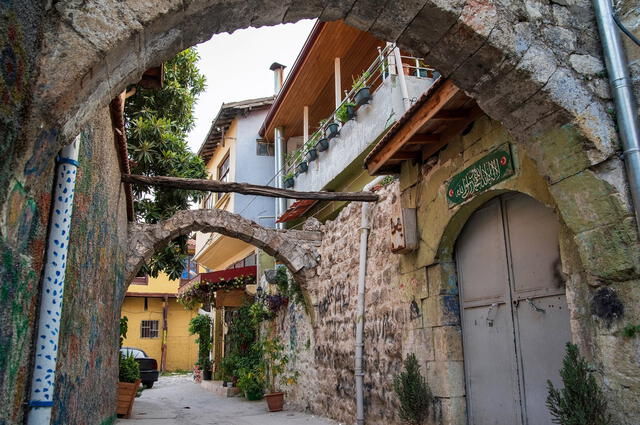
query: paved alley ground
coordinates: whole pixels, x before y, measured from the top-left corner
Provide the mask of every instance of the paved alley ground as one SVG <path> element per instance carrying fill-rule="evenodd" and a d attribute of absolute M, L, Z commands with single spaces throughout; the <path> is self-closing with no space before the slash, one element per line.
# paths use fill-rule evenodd
<path fill-rule="evenodd" d="M 281 412 L 268 413 L 265 400 L 255 401 L 248 401 L 241 397 L 235 397 L 227 398 L 216 395 L 201 388 L 199 384 L 194 383 L 191 377 L 186 375 L 161 376 L 153 388 L 144 390 L 141 396 L 134 402 L 133 413 L 129 419 L 118 419 L 117 424 L 126 425 L 247 425 L 337 425 L 337 422 L 308 414 L 285 410 Z"/>

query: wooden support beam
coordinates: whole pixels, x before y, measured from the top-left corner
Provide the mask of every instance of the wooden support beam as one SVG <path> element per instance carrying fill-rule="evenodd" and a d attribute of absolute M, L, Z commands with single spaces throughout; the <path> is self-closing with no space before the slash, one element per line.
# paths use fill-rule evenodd
<path fill-rule="evenodd" d="M 204 191 L 211 192 L 226 193 L 233 192 L 248 195 L 255 195 L 269 197 L 275 197 L 301 200 L 306 199 L 336 201 L 347 201 L 376 202 L 379 197 L 377 194 L 368 192 L 303 192 L 266 186 L 232 182 L 223 182 L 216 180 L 180 178 L 160 176 L 152 177 L 137 175 L 123 174 L 120 180 L 125 183 L 164 187 L 176 189 Z"/>
<path fill-rule="evenodd" d="M 425 160 L 437 152 L 449 142 L 454 137 L 458 135 L 472 122 L 483 115 L 483 111 L 476 105 L 468 111 L 465 119 L 459 120 L 448 125 L 446 130 L 441 135 L 441 139 L 439 142 L 427 145 L 424 145 L 422 152 L 422 159 Z"/>
<path fill-rule="evenodd" d="M 414 136 L 422 126 L 440 112 L 443 107 L 460 91 L 450 80 L 446 80 L 437 89 L 424 104 L 403 123 L 401 127 L 385 145 L 370 161 L 366 166 L 370 175 L 375 175 L 380 168 L 390 159 L 393 158 L 395 153 L 401 150 L 407 140 Z"/>
<path fill-rule="evenodd" d="M 424 134 L 416 134 L 411 137 L 407 142 L 407 144 L 427 144 L 436 143 L 440 141 L 440 136 L 436 134 L 430 134 L 426 133 Z"/>
<path fill-rule="evenodd" d="M 467 118 L 469 114 L 469 111 L 442 111 L 436 114 L 431 120 L 454 121 L 463 120 Z"/>
<path fill-rule="evenodd" d="M 413 152 L 398 152 L 391 158 L 394 160 L 408 160 L 418 158 L 420 157 L 421 153 L 420 151 L 415 151 Z"/>

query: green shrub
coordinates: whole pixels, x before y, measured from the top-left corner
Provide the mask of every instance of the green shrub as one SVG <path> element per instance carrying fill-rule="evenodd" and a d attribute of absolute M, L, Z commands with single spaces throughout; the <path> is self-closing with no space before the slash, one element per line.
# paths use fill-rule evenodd
<path fill-rule="evenodd" d="M 125 315 L 124 317 L 120 318 L 120 323 L 119 327 L 120 337 L 119 341 L 120 343 L 120 347 L 122 347 L 127 334 L 128 328 L 128 319 Z"/>
<path fill-rule="evenodd" d="M 432 394 L 424 378 L 420 372 L 420 366 L 414 354 L 410 354 L 404 361 L 404 371 L 394 378 L 394 389 L 399 399 L 400 403 L 399 415 L 402 420 L 411 425 L 419 425 L 424 424 L 428 417 L 433 400 Z"/>
<path fill-rule="evenodd" d="M 132 383 L 139 379 L 140 379 L 140 373 L 139 364 L 132 355 L 123 356 L 125 355 L 120 354 L 119 363 L 119 382 L 125 382 Z"/>
<path fill-rule="evenodd" d="M 201 369 L 206 370 L 205 368 L 211 369 L 211 364 L 209 359 L 209 355 L 211 348 L 211 318 L 207 315 L 197 315 L 190 320 L 189 325 L 189 331 L 190 335 L 198 335 L 196 341 L 198 344 L 198 361 L 197 363 Z"/>
<path fill-rule="evenodd" d="M 238 377 L 237 386 L 244 394 L 247 399 L 252 400 L 257 400 L 261 399 L 264 393 L 265 379 L 261 368 L 253 366 L 255 367 L 243 368 L 238 371 Z"/>
<path fill-rule="evenodd" d="M 608 425 L 611 421 L 610 416 L 606 413 L 607 404 L 603 394 L 590 370 L 586 361 L 580 354 L 576 345 L 567 342 L 565 356 L 563 360 L 563 366 L 560 372 L 564 388 L 556 389 L 551 382 L 547 380 L 548 392 L 546 403 L 555 424 L 565 425 Z"/>

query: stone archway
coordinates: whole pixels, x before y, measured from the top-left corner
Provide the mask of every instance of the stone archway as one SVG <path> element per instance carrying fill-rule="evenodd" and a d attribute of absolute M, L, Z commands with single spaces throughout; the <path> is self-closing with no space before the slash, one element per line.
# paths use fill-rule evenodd
<path fill-rule="evenodd" d="M 318 231 L 302 230 L 280 230 L 265 228 L 252 221 L 235 214 L 222 210 L 203 210 L 179 211 L 168 219 L 155 224 L 131 223 L 128 230 L 128 248 L 125 267 L 125 285 L 129 284 L 145 261 L 150 259 L 157 250 L 175 238 L 196 231 L 217 233 L 244 241 L 261 249 L 287 266 L 294 278 L 305 290 L 309 279 L 315 276 L 319 255 L 316 249 L 322 239 L 322 233 Z"/>
<path fill-rule="evenodd" d="M 43 48 L 39 67 L 42 71 L 34 85 L 34 105 L 32 116 L 45 120 L 44 128 L 56 128 L 61 136 L 48 151 L 53 156 L 58 149 L 98 107 L 104 105 L 127 85 L 137 80 L 145 69 L 171 57 L 180 50 L 206 40 L 214 34 L 246 27 L 270 25 L 318 17 L 323 20 L 343 19 L 348 24 L 387 40 L 396 40 L 400 46 L 422 56 L 476 100 L 483 110 L 523 140 L 554 124 L 572 124 L 584 138 L 582 147 L 588 164 L 597 163 L 610 156 L 615 149 L 616 136 L 612 118 L 607 114 L 606 83 L 603 76 L 578 64 L 585 62 L 598 64 L 600 55 L 598 43 L 583 41 L 585 32 L 596 34 L 590 2 L 581 0 L 571 6 L 530 4 L 524 1 L 505 5 L 490 1 L 420 1 L 374 2 L 360 0 L 344 3 L 307 1 L 289 2 L 254 1 L 229 3 L 216 0 L 166 0 L 150 9 L 141 1 L 102 0 L 86 2 L 59 2 L 47 12 Z"/>

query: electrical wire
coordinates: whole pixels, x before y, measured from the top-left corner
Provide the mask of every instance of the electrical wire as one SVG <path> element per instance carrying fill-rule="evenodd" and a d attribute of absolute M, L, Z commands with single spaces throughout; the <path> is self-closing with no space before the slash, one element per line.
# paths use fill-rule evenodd
<path fill-rule="evenodd" d="M 612 15 L 615 22 L 621 31 L 630 38 L 633 42 L 639 46 L 640 46 L 640 39 L 639 39 L 623 25 L 614 9 L 614 11 Z"/>

